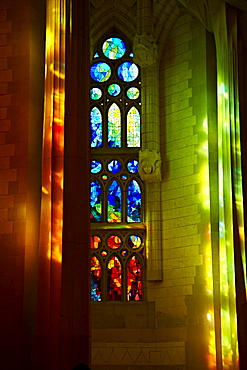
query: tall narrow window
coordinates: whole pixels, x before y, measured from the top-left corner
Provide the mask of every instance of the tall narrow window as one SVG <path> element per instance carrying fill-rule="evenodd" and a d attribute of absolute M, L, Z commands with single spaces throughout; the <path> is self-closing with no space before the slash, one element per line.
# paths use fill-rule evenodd
<path fill-rule="evenodd" d="M 93 301 L 121 301 L 139 301 L 143 299 L 143 278 L 145 230 L 142 222 L 143 186 L 138 174 L 138 155 L 141 145 L 141 83 L 140 68 L 133 61 L 132 46 L 123 38 L 117 35 L 103 39 L 98 45 L 90 69 L 91 83 L 90 95 L 91 101 L 90 119 L 92 156 L 91 169 L 92 178 L 91 187 L 91 229 L 92 233 L 91 244 L 92 258 L 91 262 L 92 292 L 91 296 Z"/>

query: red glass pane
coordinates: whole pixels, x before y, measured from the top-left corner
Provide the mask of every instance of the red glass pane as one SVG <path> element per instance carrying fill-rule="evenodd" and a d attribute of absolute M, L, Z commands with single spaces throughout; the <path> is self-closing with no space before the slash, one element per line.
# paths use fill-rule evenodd
<path fill-rule="evenodd" d="M 91 259 L 91 300 L 94 301 L 101 301 L 101 266 L 99 261 L 94 255 Z"/>
<path fill-rule="evenodd" d="M 121 300 L 122 288 L 121 266 L 121 265 L 117 257 L 113 256 L 115 257 L 112 257 L 108 264 L 107 269 L 107 276 L 108 282 L 107 280 L 108 285 L 107 290 L 107 300 L 113 301 L 117 301 Z"/>
<path fill-rule="evenodd" d="M 139 259 L 135 256 L 133 256 L 130 260 L 128 264 L 127 271 L 127 300 L 132 301 L 141 301 L 142 299 L 142 268 Z"/>
<path fill-rule="evenodd" d="M 100 237 L 99 237 L 95 235 L 93 236 L 91 236 L 90 239 L 90 245 L 91 249 L 98 249 L 101 245 L 101 241 Z"/>
<path fill-rule="evenodd" d="M 121 244 L 121 240 L 118 236 L 114 235 L 113 235 L 108 238 L 108 242 L 107 242 L 109 247 L 113 249 L 115 249 L 119 248 Z"/>

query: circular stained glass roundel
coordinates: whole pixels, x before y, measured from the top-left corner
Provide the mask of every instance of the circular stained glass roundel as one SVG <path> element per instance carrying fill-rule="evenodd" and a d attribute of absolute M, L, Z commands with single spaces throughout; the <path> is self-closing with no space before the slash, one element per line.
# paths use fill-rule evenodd
<path fill-rule="evenodd" d="M 140 94 L 140 93 L 139 89 L 135 87 L 132 87 L 128 89 L 127 92 L 127 97 L 132 100 L 134 100 L 138 98 Z"/>
<path fill-rule="evenodd" d="M 136 235 L 131 235 L 130 237 L 129 235 L 128 242 L 128 246 L 133 249 L 136 249 L 140 247 L 142 243 L 142 241 L 140 237 Z"/>
<path fill-rule="evenodd" d="M 102 48 L 104 55 L 108 58 L 112 60 L 115 60 L 120 58 L 124 55 L 126 50 L 126 46 L 124 42 L 119 38 L 108 38 L 103 44 Z"/>
<path fill-rule="evenodd" d="M 137 173 L 138 171 L 138 161 L 136 160 L 132 160 L 127 163 L 127 168 L 129 172 L 133 173 Z"/>
<path fill-rule="evenodd" d="M 90 75 L 93 80 L 97 82 L 103 82 L 107 81 L 110 78 L 111 74 L 111 69 L 109 65 L 107 63 L 103 62 L 98 62 L 94 64 L 93 64 L 90 69 Z"/>
<path fill-rule="evenodd" d="M 121 164 L 120 162 L 116 160 L 113 160 L 108 163 L 108 168 L 109 172 L 116 173 L 120 171 L 121 169 Z"/>
<path fill-rule="evenodd" d="M 102 94 L 102 93 L 101 89 L 95 87 L 91 89 L 90 90 L 90 98 L 93 100 L 97 100 L 101 98 Z"/>
<path fill-rule="evenodd" d="M 109 85 L 108 89 L 108 93 L 112 96 L 116 96 L 119 95 L 120 91 L 121 93 L 121 89 L 119 85 L 117 84 L 113 84 Z"/>
<path fill-rule="evenodd" d="M 130 82 L 134 80 L 138 77 L 139 71 L 137 65 L 131 62 L 125 62 L 121 64 L 120 65 L 118 68 L 118 74 L 119 78 L 125 82 Z"/>
<path fill-rule="evenodd" d="M 102 164 L 98 161 L 97 160 L 93 160 L 91 163 L 91 173 L 98 173 L 100 172 L 102 168 Z"/>
<path fill-rule="evenodd" d="M 120 247 L 122 241 L 121 240 L 118 236 L 114 235 L 113 235 L 109 237 L 107 241 L 108 247 L 113 248 L 111 249 L 116 249 Z"/>

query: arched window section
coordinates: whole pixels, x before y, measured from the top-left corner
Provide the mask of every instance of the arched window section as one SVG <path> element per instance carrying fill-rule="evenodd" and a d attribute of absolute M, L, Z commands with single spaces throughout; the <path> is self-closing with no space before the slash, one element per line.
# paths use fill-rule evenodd
<path fill-rule="evenodd" d="M 133 54 L 132 45 L 125 38 L 115 34 L 114 36 L 106 37 L 100 41 L 96 47 L 90 70 L 91 84 L 90 94 L 91 104 L 90 114 L 92 159 L 91 168 L 92 181 L 91 186 L 91 248 L 93 258 L 93 266 L 100 264 L 101 271 L 94 268 L 94 271 L 100 271 L 100 287 L 96 286 L 96 292 L 92 293 L 92 301 L 142 300 L 143 269 L 139 274 L 135 273 L 138 266 L 143 266 L 145 238 L 145 227 L 142 222 L 143 186 L 138 173 L 138 157 L 141 146 L 141 68 L 133 62 Z M 139 291 L 135 288 L 135 293 L 132 293 L 136 278 Z M 97 276 L 92 278 L 98 283 Z M 98 292 L 102 292 L 99 296 Z"/>
<path fill-rule="evenodd" d="M 112 148 L 121 147 L 121 129 L 122 131 L 121 124 L 121 114 L 119 106 L 115 103 L 113 103 L 110 107 L 108 111 L 108 147 Z"/>
<path fill-rule="evenodd" d="M 107 300 L 114 301 L 120 301 L 122 298 L 122 267 L 120 262 L 117 256 L 114 255 L 109 261 L 107 265 Z"/>
<path fill-rule="evenodd" d="M 139 184 L 136 180 L 132 180 L 129 184 L 127 188 L 127 221 L 130 222 L 140 222 L 141 220 L 141 208 L 142 196 L 141 189 Z"/>
<path fill-rule="evenodd" d="M 127 114 L 127 147 L 140 147 L 140 114 L 138 110 L 135 106 L 134 106 L 129 109 L 129 110 Z"/>
<path fill-rule="evenodd" d="M 130 301 L 141 301 L 143 293 L 142 294 L 143 289 L 142 282 L 142 266 L 138 257 L 134 254 L 129 260 L 127 266 L 127 300 Z"/>
<path fill-rule="evenodd" d="M 122 191 L 118 181 L 114 180 L 110 183 L 110 184 L 108 188 L 107 205 L 107 221 L 110 222 L 121 222 L 122 220 Z"/>
<path fill-rule="evenodd" d="M 100 183 L 96 181 L 92 181 L 94 182 L 91 182 L 90 201 L 91 216 L 91 220 L 96 222 L 100 222 L 102 219 L 102 189 Z"/>
<path fill-rule="evenodd" d="M 90 118 L 91 138 L 91 147 L 101 147 L 102 145 L 102 115 L 99 109 L 100 108 L 94 107 L 91 110 L 90 114 Z"/>
<path fill-rule="evenodd" d="M 100 262 L 96 256 L 92 256 L 91 261 L 91 300 L 94 301 L 101 301 L 101 286 L 102 270 Z"/>

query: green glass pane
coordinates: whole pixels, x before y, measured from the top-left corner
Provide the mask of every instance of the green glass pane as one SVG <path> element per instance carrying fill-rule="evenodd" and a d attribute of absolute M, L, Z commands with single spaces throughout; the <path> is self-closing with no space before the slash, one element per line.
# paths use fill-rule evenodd
<path fill-rule="evenodd" d="M 132 87 L 128 89 L 127 92 L 127 97 L 132 100 L 134 100 L 138 98 L 140 94 L 140 93 L 139 89 L 135 87 Z"/>
<path fill-rule="evenodd" d="M 127 147 L 140 147 L 140 114 L 136 107 L 132 107 L 129 111 L 127 115 Z"/>
<path fill-rule="evenodd" d="M 97 88 L 92 88 L 90 91 L 90 98 L 93 100 L 97 100 L 101 98 L 102 94 L 102 93 L 101 89 Z"/>
<path fill-rule="evenodd" d="M 126 46 L 124 42 L 119 38 L 108 38 L 104 43 L 102 47 L 103 52 L 106 57 L 112 60 L 115 60 L 120 58 L 124 55 L 126 50 Z"/>
<path fill-rule="evenodd" d="M 119 108 L 117 104 L 113 103 L 110 107 L 108 113 L 108 147 L 121 147 L 121 113 Z"/>
<path fill-rule="evenodd" d="M 120 91 L 121 93 L 121 89 L 119 85 L 117 84 L 113 84 L 109 85 L 108 89 L 108 93 L 112 96 L 116 96 L 119 95 Z"/>

